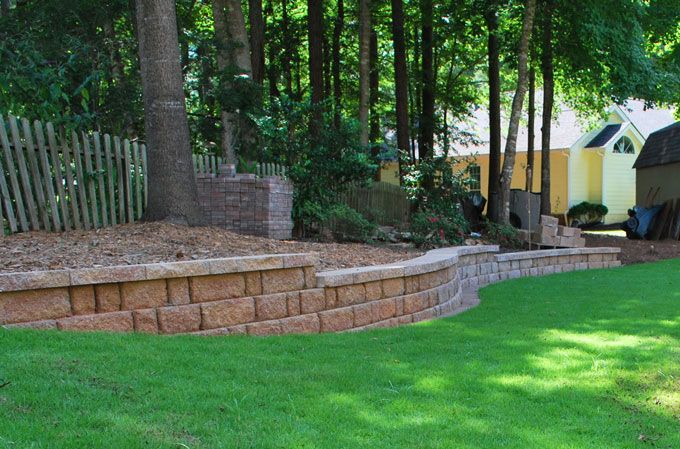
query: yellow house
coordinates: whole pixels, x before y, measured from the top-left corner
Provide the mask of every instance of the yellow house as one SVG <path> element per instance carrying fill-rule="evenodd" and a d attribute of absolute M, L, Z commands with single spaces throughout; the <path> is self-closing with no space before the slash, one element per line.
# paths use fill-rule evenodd
<path fill-rule="evenodd" d="M 672 111 L 665 109 L 646 109 L 643 102 L 631 99 L 624 107 L 614 105 L 608 109 L 606 118 L 590 129 L 580 122 L 573 110 L 563 106 L 552 125 L 550 158 L 551 170 L 551 206 L 553 214 L 563 214 L 572 206 L 583 201 L 605 204 L 609 210 L 604 223 L 614 223 L 624 221 L 627 217 L 627 210 L 636 203 L 636 176 L 633 165 L 649 133 L 673 123 Z M 488 139 L 488 112 L 479 109 L 475 115 L 475 123 L 472 130 L 481 140 L 477 145 L 457 148 L 459 162 L 456 168 L 467 171 L 474 180 L 473 186 L 478 188 L 482 194 L 488 197 L 489 148 Z M 527 148 L 528 136 L 526 128 L 522 127 L 518 135 L 517 152 L 511 187 L 515 189 L 526 189 Z M 540 130 L 536 130 L 535 147 L 532 192 L 540 192 L 541 155 Z M 398 184 L 397 163 L 384 164 L 380 177 L 384 181 Z M 506 145 L 503 139 L 502 148 Z"/>

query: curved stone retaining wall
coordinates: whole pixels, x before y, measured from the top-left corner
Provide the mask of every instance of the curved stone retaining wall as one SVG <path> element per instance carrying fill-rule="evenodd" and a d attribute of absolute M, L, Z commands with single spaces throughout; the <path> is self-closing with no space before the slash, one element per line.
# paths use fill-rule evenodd
<path fill-rule="evenodd" d="M 505 279 L 584 269 L 618 266 L 618 248 L 582 248 L 498 254 L 497 246 L 471 246 L 433 250 L 421 257 L 395 264 L 339 270 L 316 273 L 314 268 L 317 258 L 312 254 L 289 254 L 114 267 L 0 274 L 0 324 L 7 328 L 22 327 L 69 330 L 134 331 L 151 333 L 240 334 L 265 335 L 289 333 L 333 332 L 395 326 L 450 314 L 462 307 L 462 292 Z"/>

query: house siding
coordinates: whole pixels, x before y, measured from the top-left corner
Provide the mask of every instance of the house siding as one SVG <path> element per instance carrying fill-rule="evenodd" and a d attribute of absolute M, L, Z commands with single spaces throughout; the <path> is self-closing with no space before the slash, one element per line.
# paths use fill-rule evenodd
<path fill-rule="evenodd" d="M 660 204 L 667 200 L 680 198 L 680 163 L 671 164 L 642 168 L 636 170 L 636 204 L 643 205 L 651 188 L 654 192 L 659 187 L 659 192 L 654 200 L 654 204 Z"/>

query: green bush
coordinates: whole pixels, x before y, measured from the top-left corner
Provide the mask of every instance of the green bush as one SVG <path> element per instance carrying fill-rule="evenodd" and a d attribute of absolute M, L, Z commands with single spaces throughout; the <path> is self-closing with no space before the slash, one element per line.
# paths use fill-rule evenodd
<path fill-rule="evenodd" d="M 411 230 L 413 242 L 419 247 L 430 248 L 461 244 L 464 240 L 465 232 L 468 232 L 468 224 L 465 220 L 462 214 L 447 215 L 440 215 L 433 212 L 419 211 L 412 216 L 411 223 Z"/>
<path fill-rule="evenodd" d="M 360 242 L 371 242 L 377 229 L 377 225 L 367 219 L 360 213 L 345 204 L 338 204 L 331 208 L 324 226 L 330 230 L 335 240 L 339 241 Z"/>
<path fill-rule="evenodd" d="M 523 243 L 519 237 L 519 234 L 516 228 L 508 224 L 499 224 L 487 220 L 483 224 L 483 231 L 484 235 L 489 242 L 497 244 L 504 247 L 519 248 L 523 246 Z"/>
<path fill-rule="evenodd" d="M 608 212 L 608 208 L 601 204 L 597 204 L 586 202 L 584 201 L 570 208 L 567 213 L 568 218 L 576 225 L 581 224 L 599 223 Z"/>

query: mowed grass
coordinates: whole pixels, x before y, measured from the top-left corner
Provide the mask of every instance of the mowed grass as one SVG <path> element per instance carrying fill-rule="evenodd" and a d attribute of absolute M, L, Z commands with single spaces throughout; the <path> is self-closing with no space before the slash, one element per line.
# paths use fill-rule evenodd
<path fill-rule="evenodd" d="M 680 448 L 680 259 L 651 264 L 508 281 L 481 290 L 482 305 L 455 317 L 400 328 L 349 334 L 272 337 L 268 338 L 120 335 L 19 331 L 0 331 L 0 379 L 12 382 L 0 390 L 0 448 L 538 448 Z"/>

